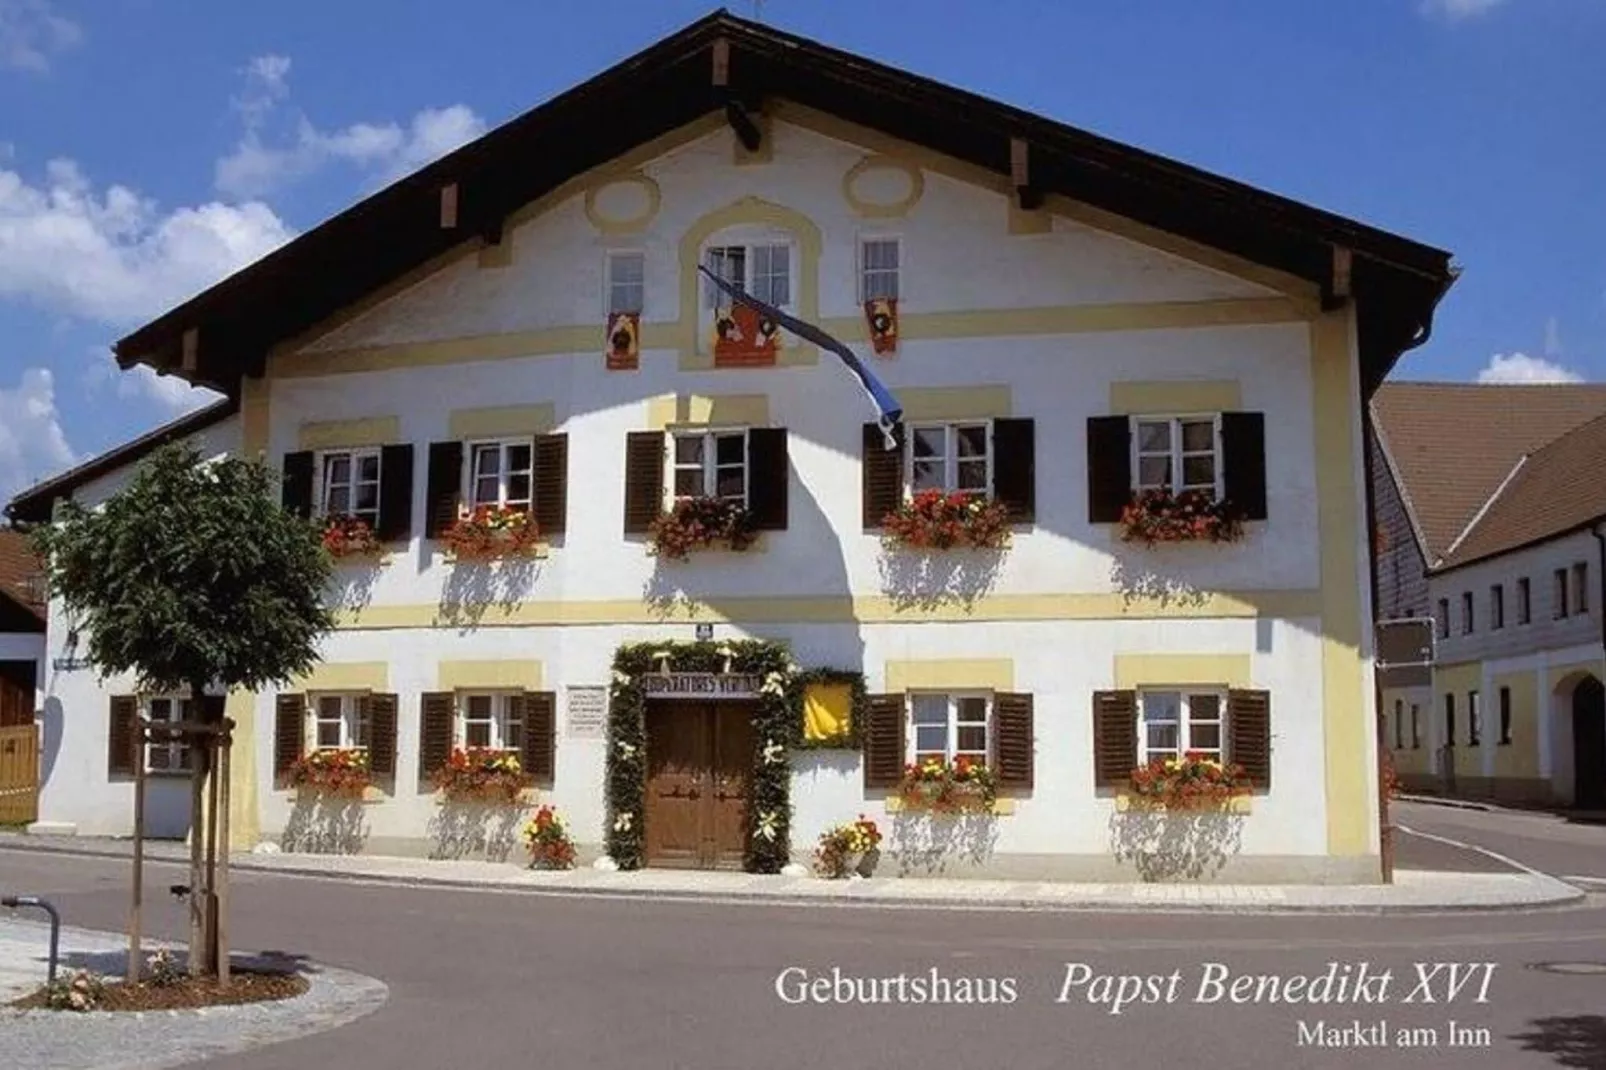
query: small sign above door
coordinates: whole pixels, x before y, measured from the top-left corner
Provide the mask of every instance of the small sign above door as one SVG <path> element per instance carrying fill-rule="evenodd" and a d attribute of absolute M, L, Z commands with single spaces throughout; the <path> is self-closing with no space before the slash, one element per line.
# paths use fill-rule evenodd
<path fill-rule="evenodd" d="M 646 697 L 691 697 L 731 699 L 756 698 L 760 693 L 764 679 L 758 674 L 723 674 L 672 672 L 668 673 L 647 673 L 639 677 L 641 687 Z"/>

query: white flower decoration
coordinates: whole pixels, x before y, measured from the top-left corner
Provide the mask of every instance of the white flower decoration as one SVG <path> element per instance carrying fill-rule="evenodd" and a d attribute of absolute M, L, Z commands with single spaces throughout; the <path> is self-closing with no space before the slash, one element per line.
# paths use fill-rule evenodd
<path fill-rule="evenodd" d="M 612 671 L 612 680 L 615 685 L 622 686 L 626 686 L 631 683 L 632 676 L 616 669 Z"/>
<path fill-rule="evenodd" d="M 763 760 L 766 765 L 778 764 L 783 760 L 784 748 L 781 744 L 771 739 L 766 739 L 766 743 L 762 751 Z"/>
<path fill-rule="evenodd" d="M 623 832 L 628 830 L 632 827 L 633 819 L 633 814 L 630 812 L 622 812 L 616 818 L 613 826 L 615 831 Z"/>
<path fill-rule="evenodd" d="M 618 749 L 621 757 L 626 760 L 633 759 L 637 752 L 636 746 L 624 740 L 618 741 Z"/>
<path fill-rule="evenodd" d="M 785 676 L 778 672 L 771 672 L 766 677 L 761 689 L 761 694 L 778 695 L 784 694 L 786 682 Z"/>
<path fill-rule="evenodd" d="M 778 834 L 778 813 L 774 811 L 764 811 L 759 816 L 757 827 L 757 834 L 767 841 L 773 842 Z"/>
<path fill-rule="evenodd" d="M 715 651 L 717 655 L 728 660 L 734 657 L 734 652 L 730 646 L 722 643 Z"/>

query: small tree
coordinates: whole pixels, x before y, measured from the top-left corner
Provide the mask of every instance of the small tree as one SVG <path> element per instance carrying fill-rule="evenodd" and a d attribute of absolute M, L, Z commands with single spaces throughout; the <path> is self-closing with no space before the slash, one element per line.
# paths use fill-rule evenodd
<path fill-rule="evenodd" d="M 34 542 L 46 562 L 50 589 L 84 637 L 84 653 L 101 676 L 132 673 L 143 691 L 189 691 L 196 717 L 206 717 L 201 697 L 209 685 L 256 691 L 283 684 L 307 672 L 318 658 L 317 643 L 335 622 L 323 598 L 333 567 L 312 526 L 279 506 L 279 477 L 262 464 L 231 458 L 206 463 L 195 449 L 174 443 L 154 452 L 137 470 L 131 484 L 94 511 L 65 501 L 51 524 L 39 529 Z M 215 915 L 201 901 L 204 884 L 198 849 L 219 817 L 202 805 L 210 769 L 211 747 L 192 748 L 191 969 L 216 970 L 218 951 Z"/>

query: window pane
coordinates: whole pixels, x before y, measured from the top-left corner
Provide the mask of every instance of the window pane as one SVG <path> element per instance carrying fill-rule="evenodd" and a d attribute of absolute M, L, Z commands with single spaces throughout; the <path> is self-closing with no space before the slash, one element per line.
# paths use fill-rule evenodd
<path fill-rule="evenodd" d="M 739 464 L 744 460 L 745 452 L 745 436 L 738 434 L 716 436 L 716 463 L 720 465 Z"/>
<path fill-rule="evenodd" d="M 530 471 L 532 467 L 532 446 L 527 443 L 507 446 L 507 467 L 509 472 Z"/>
<path fill-rule="evenodd" d="M 473 505 L 490 505 L 498 503 L 500 492 L 500 481 L 496 475 L 481 477 L 475 481 L 473 500 Z"/>
<path fill-rule="evenodd" d="M 341 741 L 341 725 L 339 721 L 331 721 L 319 720 L 317 727 L 317 747 L 322 748 L 339 748 Z"/>
<path fill-rule="evenodd" d="M 675 472 L 674 491 L 675 497 L 701 497 L 704 493 L 704 473 L 700 467 L 693 469 L 678 468 Z"/>
<path fill-rule="evenodd" d="M 640 283 L 609 286 L 609 311 L 611 313 L 640 313 L 644 306 L 644 286 Z"/>
<path fill-rule="evenodd" d="M 474 448 L 474 472 L 479 476 L 500 474 L 501 450 L 499 446 L 493 445 L 481 445 Z"/>
<path fill-rule="evenodd" d="M 1219 723 L 1201 724 L 1195 723 L 1190 726 L 1189 749 L 1215 751 L 1219 752 L 1221 743 L 1221 727 Z"/>
<path fill-rule="evenodd" d="M 523 736 L 523 725 L 514 719 L 506 722 L 502 745 L 508 749 L 518 750 L 522 748 Z"/>
<path fill-rule="evenodd" d="M 945 489 L 943 465 L 940 461 L 916 461 L 913 466 L 911 476 L 912 488 L 916 491 L 931 489 Z"/>
<path fill-rule="evenodd" d="M 1183 457 L 1183 482 L 1186 487 L 1215 487 L 1215 460 L 1213 455 Z"/>
<path fill-rule="evenodd" d="M 987 700 L 980 697 L 966 697 L 958 700 L 956 720 L 960 723 L 978 723 L 985 724 L 987 719 Z"/>
<path fill-rule="evenodd" d="M 918 694 L 912 697 L 912 718 L 915 724 L 937 724 L 946 725 L 948 718 L 948 700 L 946 695 L 926 694 Z"/>
<path fill-rule="evenodd" d="M 151 770 L 167 770 L 172 768 L 172 761 L 171 752 L 168 747 L 160 745 L 152 745 L 148 750 L 147 768 Z"/>
<path fill-rule="evenodd" d="M 1171 481 L 1171 461 L 1169 456 L 1144 456 L 1139 458 L 1138 482 L 1141 487 L 1168 487 Z"/>
<path fill-rule="evenodd" d="M 911 441 L 915 458 L 940 457 L 945 455 L 946 432 L 944 428 L 916 428 Z"/>
<path fill-rule="evenodd" d="M 988 491 L 987 480 L 987 461 L 964 461 L 959 463 L 957 467 L 957 484 L 954 489 L 963 491 L 984 492 Z"/>
<path fill-rule="evenodd" d="M 148 704 L 149 718 L 154 721 L 165 721 L 171 719 L 171 702 L 167 699 L 151 699 Z"/>
<path fill-rule="evenodd" d="M 379 480 L 379 473 L 380 457 L 374 453 L 359 457 L 358 470 L 360 480 L 373 482 Z"/>
<path fill-rule="evenodd" d="M 745 498 L 745 469 L 740 467 L 718 468 L 716 478 L 716 496 L 723 498 Z"/>
<path fill-rule="evenodd" d="M 351 464 L 349 455 L 345 454 L 327 456 L 325 473 L 326 481 L 334 483 L 346 483 L 350 481 L 351 475 Z"/>
<path fill-rule="evenodd" d="M 350 488 L 346 486 L 329 487 L 326 499 L 326 513 L 338 515 L 351 512 Z"/>
<path fill-rule="evenodd" d="M 1170 449 L 1170 425 L 1169 421 L 1147 422 L 1140 421 L 1137 426 L 1138 432 L 1138 447 L 1141 452 L 1166 451 Z"/>
<path fill-rule="evenodd" d="M 863 280 L 863 297 L 866 301 L 879 298 L 898 299 L 898 274 L 894 271 L 874 271 L 865 273 Z"/>
<path fill-rule="evenodd" d="M 1167 692 L 1151 691 L 1144 692 L 1141 698 L 1142 715 L 1145 722 L 1176 722 L 1180 718 L 1181 696 L 1178 692 Z"/>
<path fill-rule="evenodd" d="M 984 424 L 956 427 L 957 455 L 962 458 L 971 457 L 985 457 L 987 453 L 987 428 Z"/>
<path fill-rule="evenodd" d="M 522 474 L 510 475 L 508 483 L 507 503 L 528 505 L 531 500 L 531 475 L 527 472 Z"/>
<path fill-rule="evenodd" d="M 677 435 L 674 440 L 675 448 L 675 464 L 695 464 L 700 466 L 703 462 L 705 437 L 701 435 Z"/>
<path fill-rule="evenodd" d="M 644 255 L 637 253 L 616 253 L 609 256 L 610 283 L 614 285 L 627 284 L 641 284 L 644 278 Z"/>
<path fill-rule="evenodd" d="M 1190 720 L 1195 722 L 1206 721 L 1220 721 L 1221 698 L 1214 694 L 1197 694 L 1189 696 L 1189 710 Z"/>
<path fill-rule="evenodd" d="M 1151 723 L 1146 726 L 1147 749 L 1152 752 L 1157 750 L 1162 751 L 1177 751 L 1179 726 L 1175 724 Z"/>
<path fill-rule="evenodd" d="M 482 720 L 489 719 L 492 713 L 492 702 L 491 695 L 470 695 L 467 700 L 467 716 L 474 719 Z"/>
<path fill-rule="evenodd" d="M 1188 452 L 1213 451 L 1215 443 L 1214 422 L 1207 420 L 1182 421 L 1181 428 L 1183 450 Z"/>
<path fill-rule="evenodd" d="M 351 736 L 351 743 L 353 747 L 365 748 L 370 746 L 370 719 L 365 717 L 355 716 Z"/>
<path fill-rule="evenodd" d="M 465 724 L 465 745 L 469 747 L 491 747 L 491 726 L 489 721 L 476 721 Z"/>
<path fill-rule="evenodd" d="M 985 726 L 979 725 L 960 725 L 957 730 L 956 750 L 968 752 L 985 753 L 987 748 Z"/>
<path fill-rule="evenodd" d="M 946 749 L 947 735 L 947 726 L 943 725 L 917 725 L 915 729 L 915 744 L 917 752 L 935 752 L 939 754 L 944 754 Z"/>
<path fill-rule="evenodd" d="M 354 512 L 372 512 L 378 509 L 378 485 L 373 483 L 358 484 Z"/>
<path fill-rule="evenodd" d="M 342 712 L 342 698 L 337 695 L 327 695 L 318 697 L 318 717 L 325 719 L 336 719 L 340 717 Z"/>

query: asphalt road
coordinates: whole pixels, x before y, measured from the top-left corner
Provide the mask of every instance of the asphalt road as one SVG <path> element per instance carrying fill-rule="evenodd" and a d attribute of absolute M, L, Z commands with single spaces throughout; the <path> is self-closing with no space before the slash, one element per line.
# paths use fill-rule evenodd
<path fill-rule="evenodd" d="M 235 880 L 236 947 L 297 953 L 380 977 L 391 986 L 391 1000 L 380 1012 L 342 1029 L 207 1064 L 218 1068 L 572 1068 L 1039 1068 L 1230 1067 L 1234 1070 L 1343 1067 L 1606 1068 L 1606 974 L 1564 975 L 1531 968 L 1546 961 L 1606 962 L 1606 896 L 1583 908 L 1518 914 L 1393 917 L 1275 917 L 980 913 L 818 907 L 809 909 L 588 900 L 418 889 L 249 874 Z M 124 923 L 127 862 L 0 851 L 0 886 L 53 895 L 71 924 L 116 930 Z M 1015 1002 L 979 1005 L 787 1003 L 777 992 L 777 976 L 798 981 L 797 967 L 830 986 L 833 968 L 850 978 L 940 977 L 1014 982 Z M 1197 1002 L 1210 962 L 1238 974 L 1321 975 L 1332 962 L 1393 971 L 1386 1003 L 1345 1004 Z M 1386 1020 L 1387 1046 L 1333 1049 L 1300 1044 L 1300 1029 L 1356 1023 L 1369 1029 Z M 1462 968 L 1463 990 L 1447 1004 L 1447 969 L 1432 974 L 1433 1004 L 1405 1001 L 1416 985 L 1418 963 L 1494 963 L 1486 978 L 1482 967 Z M 1092 980 L 1106 974 L 1154 976 L 1156 1002 L 1111 1009 L 1120 982 Z M 184 916 L 176 903 L 159 900 L 148 911 L 147 928 L 178 937 Z M 1402 1026 L 1434 1029 L 1433 1046 L 1409 1051 L 1398 1046 Z M 153 866 L 151 883 L 160 888 L 183 871 Z M 1447 818 L 1413 814 L 1400 820 L 1446 827 Z M 1060 1002 L 1068 973 L 1090 977 Z"/>

